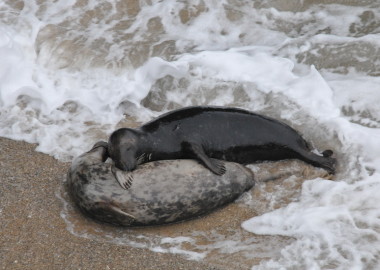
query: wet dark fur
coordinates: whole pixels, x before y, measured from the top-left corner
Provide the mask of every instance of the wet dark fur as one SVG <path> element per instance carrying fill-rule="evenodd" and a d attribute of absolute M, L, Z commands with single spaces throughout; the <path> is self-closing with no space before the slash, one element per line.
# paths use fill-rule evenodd
<path fill-rule="evenodd" d="M 330 173 L 335 173 L 335 159 L 330 156 L 334 153 L 330 150 L 324 151 L 322 156 L 312 153 L 306 141 L 294 129 L 279 121 L 245 110 L 233 108 L 209 107 L 189 107 L 167 113 L 137 129 L 122 128 L 116 131 L 110 136 L 108 151 L 117 168 L 126 171 L 132 171 L 138 164 L 154 160 L 177 159 L 197 159 L 216 174 L 224 174 L 224 168 L 221 162 L 213 162 L 210 158 L 235 162 L 243 164 L 266 160 L 299 159 L 314 166 L 323 168 Z"/>

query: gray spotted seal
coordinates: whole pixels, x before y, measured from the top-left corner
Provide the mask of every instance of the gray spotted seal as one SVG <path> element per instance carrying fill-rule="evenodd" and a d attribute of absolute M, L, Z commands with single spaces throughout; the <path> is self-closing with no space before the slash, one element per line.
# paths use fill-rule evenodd
<path fill-rule="evenodd" d="M 222 175 L 226 171 L 223 160 L 245 164 L 266 160 L 298 159 L 315 166 L 323 168 L 333 175 L 335 171 L 336 159 L 331 157 L 334 152 L 327 150 L 320 155 L 313 153 L 308 144 L 297 131 L 285 124 L 274 119 L 241 109 L 217 107 L 189 107 L 167 113 L 143 125 L 139 129 L 122 128 L 115 131 L 111 134 L 108 144 L 108 152 L 114 163 L 113 171 L 118 181 L 124 188 L 128 188 L 133 179 L 132 174 L 119 173 L 121 171 L 133 171 L 137 165 L 150 161 L 173 159 L 196 159 L 215 174 Z"/>
<path fill-rule="evenodd" d="M 222 177 L 214 174 L 195 161 L 189 160 L 156 161 L 144 164 L 136 169 L 133 185 L 128 189 L 122 189 L 116 180 L 111 170 L 111 164 L 103 162 L 107 159 L 107 142 L 97 142 L 90 151 L 85 153 L 74 159 L 67 175 L 67 183 L 68 191 L 76 205 L 86 214 L 101 221 L 124 226 L 137 226 L 165 224 L 190 219 L 204 214 L 235 200 L 244 192 L 255 186 L 252 172 L 239 164 L 233 163 L 225 163 L 227 171 Z"/>

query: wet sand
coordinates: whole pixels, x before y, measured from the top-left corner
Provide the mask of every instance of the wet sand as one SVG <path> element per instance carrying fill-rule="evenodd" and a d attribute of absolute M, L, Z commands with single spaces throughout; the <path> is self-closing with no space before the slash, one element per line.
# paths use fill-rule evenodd
<path fill-rule="evenodd" d="M 36 145 L 0 138 L 0 173 L 1 177 L 0 202 L 0 222 L 1 226 L 0 235 L 0 269 L 123 269 L 174 269 L 220 269 L 220 268 L 200 262 L 186 260 L 181 255 L 157 253 L 144 249 L 106 243 L 74 236 L 67 229 L 67 225 L 61 216 L 62 202 L 56 195 L 57 190 L 63 185 L 62 181 L 70 164 L 60 162 L 49 156 L 34 151 Z"/>
<path fill-rule="evenodd" d="M 36 145 L 0 138 L 0 170 L 1 178 L 0 201 L 1 239 L 0 262 L 1 269 L 168 269 L 200 269 L 205 270 L 248 269 L 264 260 L 273 258 L 279 255 L 283 247 L 291 243 L 294 239 L 278 236 L 258 236 L 241 229 L 241 223 L 250 218 L 286 205 L 298 199 L 303 181 L 326 174 L 321 168 L 316 170 L 302 162 L 289 160 L 272 163 L 261 163 L 254 168 L 256 185 L 247 195 L 253 198 L 246 203 L 240 199 L 241 203 L 233 203 L 208 215 L 192 220 L 176 224 L 162 226 L 139 228 L 122 228 L 96 222 L 84 216 L 72 205 L 64 187 L 64 183 L 70 163 L 60 162 L 50 156 L 34 151 Z M 174 239 L 188 236 L 194 243 L 179 243 L 180 252 L 199 254 L 203 253 L 207 256 L 200 261 L 187 260 L 185 255 L 153 252 L 148 249 L 165 248 L 166 243 L 162 244 L 161 239 Z M 144 247 L 142 248 L 131 247 L 130 241 Z M 172 251 L 169 246 L 165 252 Z"/>

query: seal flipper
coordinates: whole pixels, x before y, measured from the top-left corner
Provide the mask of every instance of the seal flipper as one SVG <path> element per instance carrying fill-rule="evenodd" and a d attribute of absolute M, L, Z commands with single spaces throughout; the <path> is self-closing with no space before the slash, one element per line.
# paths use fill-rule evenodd
<path fill-rule="evenodd" d="M 124 171 L 120 170 L 113 165 L 111 166 L 111 170 L 114 176 L 122 188 L 127 190 L 128 189 L 131 187 L 133 181 L 133 177 L 132 172 Z"/>
<path fill-rule="evenodd" d="M 137 219 L 132 215 L 125 212 L 118 206 L 117 205 L 113 205 L 107 202 L 99 202 L 97 206 L 96 210 L 94 214 L 96 215 L 100 215 L 99 219 L 105 222 L 111 223 L 112 224 L 128 226 L 135 222 L 136 222 Z"/>
<path fill-rule="evenodd" d="M 312 165 L 318 167 L 325 169 L 328 173 L 334 175 L 335 173 L 335 169 L 337 160 L 334 158 L 330 156 L 334 155 L 332 150 L 325 150 L 322 154 L 322 156 L 313 153 L 313 152 L 306 151 L 302 150 L 298 151 L 299 156 L 296 158 L 298 158 L 303 161 Z"/>
<path fill-rule="evenodd" d="M 324 157 L 331 157 L 333 155 L 333 151 L 328 149 L 328 150 L 323 151 L 322 154 Z"/>
<path fill-rule="evenodd" d="M 111 205 L 109 209 L 114 215 L 115 216 L 119 217 L 117 218 L 123 221 L 123 223 L 128 225 L 131 224 L 136 221 L 136 218 L 134 216 L 127 213 L 123 211 L 118 207 L 112 206 Z"/>
<path fill-rule="evenodd" d="M 204 166 L 211 170 L 214 173 L 218 175 L 223 175 L 226 171 L 225 164 L 221 161 L 216 159 L 212 159 L 210 158 L 206 155 L 202 146 L 198 144 L 192 143 L 190 143 L 190 146 L 191 150 L 199 160 L 201 160 Z"/>

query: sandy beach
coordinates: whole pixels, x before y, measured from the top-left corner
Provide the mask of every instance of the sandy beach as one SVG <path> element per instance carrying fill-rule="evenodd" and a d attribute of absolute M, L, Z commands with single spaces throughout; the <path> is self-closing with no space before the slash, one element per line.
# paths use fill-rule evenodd
<path fill-rule="evenodd" d="M 65 222 L 60 215 L 62 208 L 62 203 L 56 195 L 57 190 L 62 184 L 62 180 L 65 176 L 70 163 L 62 163 L 47 155 L 34 151 L 36 145 L 0 138 L 0 168 L 1 172 L 0 209 L 1 228 L 0 233 L 1 244 L 0 253 L 0 263 L 1 269 L 131 269 L 219 269 L 217 267 L 185 259 L 179 255 L 166 254 L 153 252 L 146 249 L 110 244 L 74 236 L 66 228 Z"/>
<path fill-rule="evenodd" d="M 283 206 L 298 199 L 303 181 L 326 174 L 322 169 L 314 169 L 310 166 L 298 161 L 287 160 L 274 163 L 263 163 L 254 168 L 256 184 L 245 196 L 252 197 L 244 202 L 244 198 L 239 199 L 239 203 L 232 203 L 212 213 L 196 219 L 175 224 L 140 228 L 123 228 L 97 222 L 82 215 L 71 202 L 65 188 L 66 173 L 71 163 L 60 162 L 48 155 L 34 151 L 36 145 L 23 142 L 0 138 L 1 152 L 0 166 L 1 174 L 0 207 L 1 228 L 0 237 L 1 241 L 0 260 L 1 269 L 164 269 L 168 270 L 175 269 L 221 269 L 248 269 L 264 260 L 278 256 L 283 248 L 292 242 L 291 238 L 273 235 L 255 235 L 242 229 L 241 222 Z M 201 260 L 186 260 L 193 255 L 202 256 Z"/>

